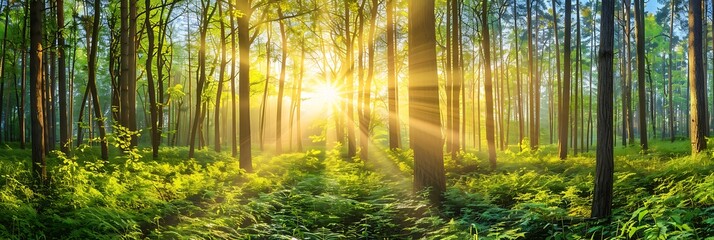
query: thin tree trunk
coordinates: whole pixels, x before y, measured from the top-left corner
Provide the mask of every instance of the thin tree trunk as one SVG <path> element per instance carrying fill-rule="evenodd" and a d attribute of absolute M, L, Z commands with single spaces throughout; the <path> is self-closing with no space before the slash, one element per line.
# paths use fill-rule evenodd
<path fill-rule="evenodd" d="M 673 33 L 675 13 L 675 0 L 671 0 L 671 4 L 670 8 L 671 10 L 670 17 L 669 40 L 668 65 L 668 86 L 669 118 L 670 140 L 673 143 L 675 139 L 675 132 L 674 127 L 675 117 L 673 99 L 673 78 L 672 74 L 673 58 L 673 52 L 674 44 Z"/>
<path fill-rule="evenodd" d="M 493 94 L 491 78 L 491 70 L 490 41 L 488 21 L 488 0 L 484 0 L 482 3 L 481 16 L 482 46 L 484 57 L 484 88 L 486 104 L 486 135 L 488 147 L 489 162 L 492 169 L 496 169 L 496 159 L 495 138 L 494 123 L 493 100 Z"/>
<path fill-rule="evenodd" d="M 158 110 L 156 92 L 154 78 L 152 70 L 155 40 L 153 28 L 150 21 L 150 17 L 145 17 L 145 27 L 147 34 L 147 40 L 148 42 L 145 65 L 147 77 L 149 102 L 150 108 L 150 122 L 151 134 L 152 156 L 153 159 L 157 159 L 158 155 L 160 135 L 158 127 Z M 146 11 L 147 16 L 151 16 L 151 0 L 145 0 Z"/>
<path fill-rule="evenodd" d="M 221 54 L 218 84 L 217 91 L 215 107 L 214 118 L 214 149 L 217 153 L 221 151 L 221 134 L 222 134 L 220 126 L 221 126 L 220 122 L 221 100 L 222 95 L 227 62 L 226 57 L 226 41 L 225 24 L 223 12 L 223 3 L 219 1 L 220 2 L 216 2 L 217 7 L 220 21 L 220 42 L 219 40 Z"/>
<path fill-rule="evenodd" d="M 287 37 L 284 20 L 278 21 L 279 25 L 281 40 L 281 58 L 280 75 L 278 87 L 277 105 L 276 118 L 276 153 L 282 153 L 282 117 L 283 107 L 282 109 L 284 94 L 285 76 L 286 72 L 287 52 Z M 283 17 L 282 8 L 278 5 L 278 17 L 282 19 Z"/>
<path fill-rule="evenodd" d="M 646 111 L 647 99 L 645 91 L 645 45 L 644 7 L 644 3 L 643 0 L 635 0 L 635 10 L 636 30 L 637 72 L 638 90 L 639 122 L 640 144 L 644 153 L 648 150 L 646 116 L 647 117 Z"/>

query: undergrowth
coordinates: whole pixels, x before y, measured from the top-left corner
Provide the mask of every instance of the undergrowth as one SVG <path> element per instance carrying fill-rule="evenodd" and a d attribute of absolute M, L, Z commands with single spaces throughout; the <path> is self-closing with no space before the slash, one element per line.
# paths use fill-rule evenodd
<path fill-rule="evenodd" d="M 162 147 L 159 160 L 151 160 L 149 149 L 138 149 L 106 161 L 98 160 L 96 149 L 84 147 L 71 158 L 55 151 L 47 162 L 51 185 L 41 193 L 33 190 L 29 161 L 30 151 L 5 146 L 0 152 L 0 239 L 292 239 L 435 239 L 714 239 L 714 165 L 711 151 L 694 158 L 688 155 L 686 143 L 654 142 L 652 151 L 644 155 L 632 147 L 617 147 L 614 195 L 614 215 L 608 222 L 589 219 L 595 161 L 593 153 L 581 153 L 564 161 L 557 159 L 555 146 L 545 146 L 538 150 L 518 153 L 513 150 L 499 153 L 497 170 L 490 170 L 484 154 L 477 152 L 462 152 L 460 160 L 446 159 L 448 186 L 441 206 L 431 206 L 422 193 L 412 193 L 410 187 L 413 159 L 411 151 L 383 151 L 368 159 L 346 160 L 338 149 L 315 149 L 300 153 L 278 155 L 262 154 L 254 157 L 255 173 L 247 173 L 240 169 L 238 161 L 227 154 L 199 149 L 195 159 L 186 160 L 187 148 Z"/>

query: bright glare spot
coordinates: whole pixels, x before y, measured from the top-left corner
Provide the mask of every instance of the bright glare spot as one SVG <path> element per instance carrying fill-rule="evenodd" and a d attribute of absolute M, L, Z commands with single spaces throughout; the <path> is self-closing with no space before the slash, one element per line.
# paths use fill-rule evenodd
<path fill-rule="evenodd" d="M 309 92 L 308 96 L 305 96 L 315 104 L 320 104 L 324 106 L 333 104 L 337 104 L 341 98 L 339 89 L 330 83 L 319 83 L 313 87 Z"/>

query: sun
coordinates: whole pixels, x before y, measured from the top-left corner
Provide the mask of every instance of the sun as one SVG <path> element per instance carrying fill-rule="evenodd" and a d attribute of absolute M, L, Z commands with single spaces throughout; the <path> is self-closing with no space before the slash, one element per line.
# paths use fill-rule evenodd
<path fill-rule="evenodd" d="M 311 102 L 312 104 L 317 105 L 328 106 L 339 103 L 341 100 L 341 92 L 339 87 L 327 82 L 321 82 L 308 89 L 306 96 L 307 100 Z"/>

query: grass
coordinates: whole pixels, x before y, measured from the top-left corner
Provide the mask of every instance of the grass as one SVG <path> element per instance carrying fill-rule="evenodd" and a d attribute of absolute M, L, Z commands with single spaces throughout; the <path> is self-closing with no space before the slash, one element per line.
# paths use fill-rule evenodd
<path fill-rule="evenodd" d="M 442 207 L 431 206 L 422 193 L 412 193 L 410 189 L 413 162 L 410 151 L 381 152 L 366 161 L 345 159 L 340 151 L 333 149 L 316 149 L 305 152 L 279 155 L 259 154 L 254 157 L 255 173 L 247 173 L 241 170 L 237 161 L 228 154 L 199 149 L 195 159 L 185 160 L 187 148 L 162 147 L 159 159 L 151 161 L 149 149 L 140 149 L 134 157 L 119 155 L 107 162 L 99 161 L 97 149 L 85 148 L 69 158 L 55 152 L 47 162 L 52 184 L 45 192 L 34 192 L 29 172 L 30 152 L 7 144 L 0 151 L 0 239 L 145 239 L 419 239 L 623 239 L 710 239 L 714 234 L 714 167 L 710 151 L 693 158 L 688 155 L 688 142 L 655 142 L 646 156 L 635 147 L 616 147 L 616 177 L 614 193 L 614 215 L 610 222 L 597 222 L 589 219 L 594 170 L 594 153 L 583 153 L 564 161 L 557 159 L 555 146 L 545 146 L 538 150 L 519 153 L 512 151 L 498 152 L 499 169 L 490 170 L 484 154 L 467 151 L 461 161 L 446 160 L 448 186 Z"/>

